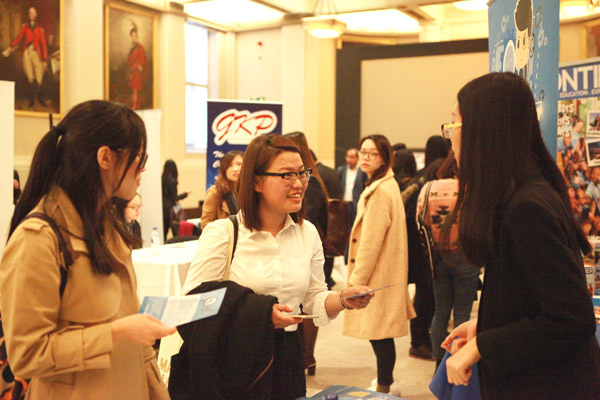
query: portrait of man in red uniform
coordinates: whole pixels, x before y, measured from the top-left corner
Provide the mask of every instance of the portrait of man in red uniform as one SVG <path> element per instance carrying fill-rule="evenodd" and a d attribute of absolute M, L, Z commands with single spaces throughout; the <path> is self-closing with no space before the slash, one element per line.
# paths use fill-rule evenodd
<path fill-rule="evenodd" d="M 154 83 L 153 74 L 153 55 L 154 45 L 153 40 L 156 16 L 134 8 L 113 3 L 108 3 L 107 8 L 108 28 L 106 33 L 107 55 L 108 59 L 107 67 L 108 75 L 106 83 L 106 89 L 109 100 L 125 104 L 134 109 L 149 109 L 154 107 L 153 87 Z"/>
<path fill-rule="evenodd" d="M 54 45 L 59 42 L 59 1 L 28 1 L 27 6 L 22 2 L 14 2 L 0 1 L 0 12 L 7 17 L 2 19 L 3 28 L 5 32 L 10 32 L 10 36 L 2 36 L 0 46 L 2 57 L 0 57 L 0 79 L 15 81 L 16 101 L 15 105 L 16 109 L 36 111 L 59 111 L 59 88 L 60 52 L 59 46 Z"/>

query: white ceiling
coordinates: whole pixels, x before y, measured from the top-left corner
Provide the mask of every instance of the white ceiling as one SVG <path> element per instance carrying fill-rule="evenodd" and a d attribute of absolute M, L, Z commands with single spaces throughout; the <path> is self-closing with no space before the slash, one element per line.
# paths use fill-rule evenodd
<path fill-rule="evenodd" d="M 452 0 L 237 0 L 265 6 L 283 13 L 283 18 L 276 21 L 260 22 L 245 22 L 231 23 L 231 18 L 226 19 L 227 14 L 234 14 L 227 11 L 214 14 L 207 18 L 207 12 L 195 17 L 216 27 L 227 30 L 239 31 L 255 29 L 265 26 L 272 26 L 299 22 L 301 18 L 317 16 L 321 14 L 338 14 L 377 10 L 397 10 L 413 18 L 422 26 L 429 24 L 469 24 L 487 22 L 487 10 L 473 11 L 466 11 L 458 9 Z M 401 32 L 403 27 L 399 26 L 397 30 L 384 33 L 376 30 L 370 31 L 363 27 L 358 31 L 346 32 L 353 35 L 387 36 L 418 35 L 414 28 L 405 32 Z M 170 0 L 174 2 L 187 6 L 186 11 L 191 10 L 190 6 L 203 6 L 216 0 Z M 577 2 L 599 1 L 597 0 L 560 0 L 562 6 Z M 158 1 L 156 0 L 136 0 L 140 1 Z M 194 16 L 191 12 L 187 12 L 190 16 Z M 565 17 L 561 15 L 561 22 Z M 335 9 L 330 5 L 334 4 Z"/>

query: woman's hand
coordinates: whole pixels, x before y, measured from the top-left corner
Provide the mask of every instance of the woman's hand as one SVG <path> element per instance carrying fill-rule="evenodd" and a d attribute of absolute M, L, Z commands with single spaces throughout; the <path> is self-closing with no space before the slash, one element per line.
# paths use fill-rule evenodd
<path fill-rule="evenodd" d="M 134 314 L 116 320 L 111 323 L 111 329 L 114 343 L 125 341 L 140 345 L 149 346 L 153 345 L 157 339 L 158 339 L 176 332 L 176 327 L 168 327 L 152 316 L 145 314 Z"/>
<path fill-rule="evenodd" d="M 340 294 L 340 298 L 346 306 L 355 309 L 362 309 L 366 307 L 375 294 L 374 293 L 364 294 L 366 295 L 350 298 L 346 297 L 357 295 L 368 292 L 371 288 L 364 286 L 353 286 L 343 290 Z"/>
<path fill-rule="evenodd" d="M 301 318 L 293 317 L 287 314 L 288 313 L 293 311 L 292 307 L 282 304 L 277 304 L 277 303 L 273 305 L 272 317 L 272 321 L 275 328 L 278 329 L 284 328 L 288 326 L 300 323 L 303 321 Z"/>
<path fill-rule="evenodd" d="M 472 366 L 482 358 L 478 350 L 475 336 L 469 341 L 453 355 L 446 360 L 446 366 L 448 382 L 457 385 L 467 385 L 472 375 Z"/>
<path fill-rule="evenodd" d="M 452 341 L 456 338 L 465 339 L 465 341 L 459 341 L 458 344 L 460 348 L 468 341 L 475 337 L 476 333 L 477 325 L 477 317 L 475 319 L 465 322 L 454 329 L 446 338 L 442 343 L 441 347 L 448 351 L 452 353 L 452 349 L 451 347 Z"/>

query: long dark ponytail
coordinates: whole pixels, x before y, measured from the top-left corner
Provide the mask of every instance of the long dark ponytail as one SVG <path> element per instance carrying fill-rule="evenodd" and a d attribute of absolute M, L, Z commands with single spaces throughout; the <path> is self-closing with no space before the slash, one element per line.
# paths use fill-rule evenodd
<path fill-rule="evenodd" d="M 32 160 L 29 176 L 20 199 L 14 211 L 10 226 L 9 237 L 23 219 L 51 190 L 54 185 L 60 187 L 68 196 L 82 219 L 84 234 L 82 239 L 86 242 L 94 271 L 101 274 L 109 274 L 113 272 L 116 261 L 108 249 L 103 239 L 104 233 L 104 222 L 108 221 L 128 244 L 131 244 L 130 236 L 121 224 L 117 223 L 114 208 L 108 200 L 113 194 L 104 193 L 97 160 L 98 149 L 103 146 L 107 146 L 116 153 L 119 165 L 126 164 L 117 186 L 121 184 L 127 171 L 141 150 L 145 159 L 146 143 L 146 136 L 144 124 L 140 117 L 127 107 L 106 101 L 92 100 L 80 104 L 71 109 L 58 125 L 45 134 L 37 147 Z"/>

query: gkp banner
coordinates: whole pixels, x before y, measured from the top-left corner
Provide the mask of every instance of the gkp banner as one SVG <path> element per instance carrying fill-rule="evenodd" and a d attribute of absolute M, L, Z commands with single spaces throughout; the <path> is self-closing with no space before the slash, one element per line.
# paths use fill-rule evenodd
<path fill-rule="evenodd" d="M 282 103 L 257 102 L 251 101 L 207 100 L 207 140 L 207 170 L 206 189 L 213 185 L 219 172 L 220 159 L 228 152 L 233 150 L 244 151 L 249 143 L 258 135 L 267 134 L 282 134 Z"/>

